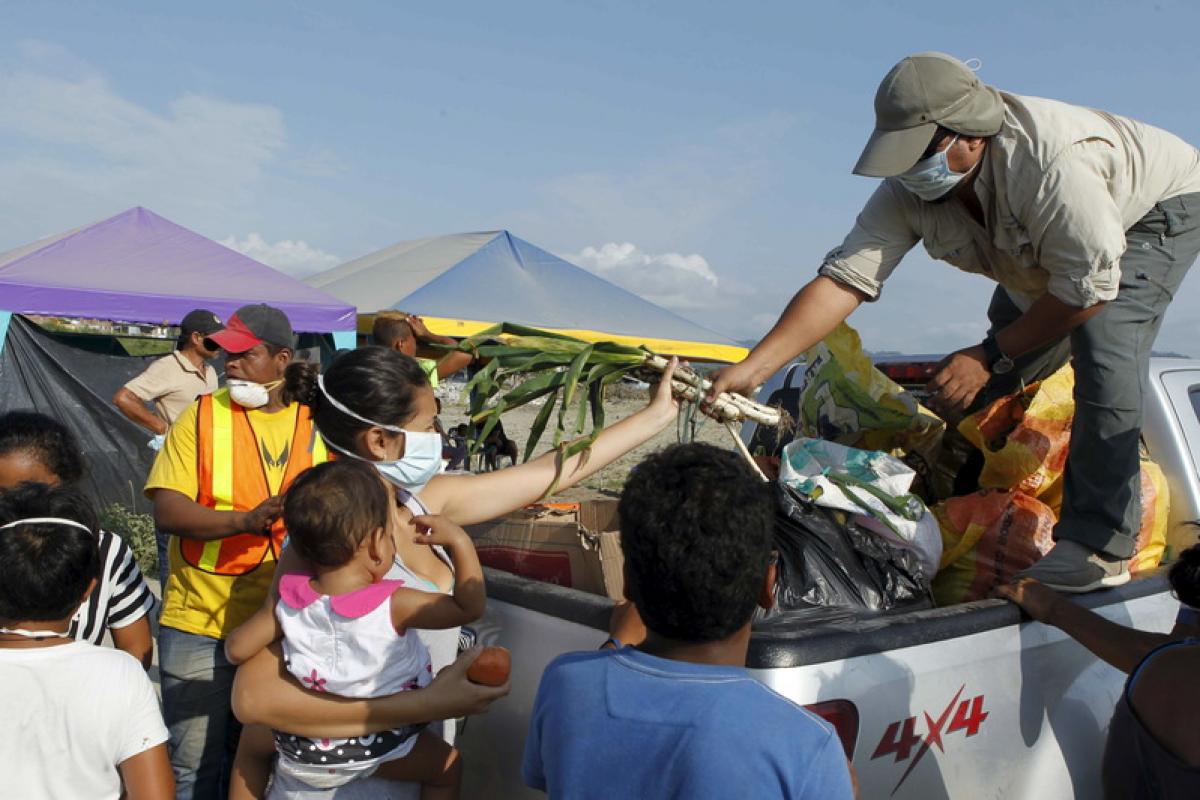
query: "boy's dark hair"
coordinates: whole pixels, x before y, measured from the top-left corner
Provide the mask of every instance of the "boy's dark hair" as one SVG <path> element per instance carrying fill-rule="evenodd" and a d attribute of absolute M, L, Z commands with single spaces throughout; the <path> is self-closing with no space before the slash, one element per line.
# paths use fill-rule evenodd
<path fill-rule="evenodd" d="M 414 334 L 412 327 L 407 320 L 407 315 L 400 312 L 387 310 L 379 312 L 374 321 L 372 331 L 372 337 L 375 344 L 385 347 L 391 348 L 394 343 L 412 338 Z"/>
<path fill-rule="evenodd" d="M 63 483 L 75 483 L 83 477 L 84 463 L 81 450 L 73 434 L 62 424 L 51 417 L 32 411 L 13 411 L 0 415 L 0 456 L 16 452 L 24 452 L 32 454 Z"/>
<path fill-rule="evenodd" d="M 1193 608 L 1200 608 L 1200 545 L 1194 545 L 1180 552 L 1179 557 L 1169 570 L 1169 581 L 1175 595 L 1180 602 Z"/>
<path fill-rule="evenodd" d="M 765 576 L 771 553 L 776 502 L 773 487 L 754 474 L 736 453 L 699 443 L 671 447 L 646 458 L 632 471 L 619 501 L 620 537 L 625 559 L 626 595 L 634 602 L 648 629 L 664 637 L 687 642 L 717 641 L 729 637 L 751 619 Z"/>
<path fill-rule="evenodd" d="M 32 482 L 26 482 L 0 493 L 0 525 L 34 517 L 58 517 L 73 520 L 86 526 L 92 533 L 68 525 L 49 523 L 23 524 L 0 531 L 0 617 L 11 620 L 56 621 L 69 617 L 79 605 L 90 582 L 100 574 L 100 559 L 95 532 L 98 528 L 95 510 L 86 496 L 75 487 L 65 485 L 53 486 Z"/>
<path fill-rule="evenodd" d="M 291 547 L 307 561 L 316 566 L 336 567 L 349 563 L 360 543 L 376 528 L 386 527 L 390 510 L 388 492 L 375 469 L 367 463 L 346 459 L 321 464 L 302 473 L 287 491 L 284 499 L 283 516 Z"/>

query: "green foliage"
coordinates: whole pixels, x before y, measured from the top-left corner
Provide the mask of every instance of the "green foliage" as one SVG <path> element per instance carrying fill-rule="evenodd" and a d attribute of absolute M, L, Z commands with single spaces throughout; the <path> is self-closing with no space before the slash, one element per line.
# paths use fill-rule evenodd
<path fill-rule="evenodd" d="M 139 337 L 117 337 L 118 341 L 128 354 L 132 356 L 163 355 L 169 354 L 175 347 L 177 341 L 168 339 L 158 339 Z"/>
<path fill-rule="evenodd" d="M 535 419 L 525 448 L 524 459 L 528 460 L 549 423 L 557 404 L 558 412 L 554 433 L 554 444 L 564 458 L 586 450 L 604 427 L 603 399 L 606 387 L 626 374 L 643 366 L 648 350 L 610 342 L 591 343 L 565 335 L 503 322 L 465 340 L 453 349 L 474 354 L 488 363 L 467 383 L 466 391 L 473 392 L 470 413 L 473 424 L 483 424 L 473 448 L 478 448 L 496 424 L 501 414 L 539 398 L 545 398 L 545 403 Z M 592 430 L 583 436 L 589 409 L 592 417 Z"/>
<path fill-rule="evenodd" d="M 100 510 L 100 525 L 102 529 L 121 537 L 130 548 L 143 575 L 153 576 L 157 575 L 157 553 L 153 517 L 148 514 L 140 514 L 119 503 L 113 503 Z"/>

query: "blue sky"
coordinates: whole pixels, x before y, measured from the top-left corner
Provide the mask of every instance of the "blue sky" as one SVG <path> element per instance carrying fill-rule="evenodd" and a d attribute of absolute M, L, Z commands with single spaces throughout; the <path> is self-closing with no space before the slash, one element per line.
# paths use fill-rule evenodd
<path fill-rule="evenodd" d="M 504 228 L 736 338 L 758 337 L 846 231 L 876 182 L 848 174 L 872 125 L 872 96 L 883 73 L 908 52 L 935 49 L 982 61 L 981 78 L 1007 90 L 1062 99 L 1140 118 L 1200 144 L 1200 108 L 1193 91 L 1200 68 L 1200 7 L 1182 2 L 1014 2 L 999 4 L 613 2 L 567 3 L 315 3 L 0 3 L 0 250 L 141 205 L 298 275 L 320 270 L 400 240 L 457 231 Z M 892 279 L 881 300 L 852 319 L 872 350 L 943 351 L 980 340 L 990 284 L 913 253 Z M 1197 279 L 1190 277 L 1167 319 L 1158 347 L 1200 355 Z"/>

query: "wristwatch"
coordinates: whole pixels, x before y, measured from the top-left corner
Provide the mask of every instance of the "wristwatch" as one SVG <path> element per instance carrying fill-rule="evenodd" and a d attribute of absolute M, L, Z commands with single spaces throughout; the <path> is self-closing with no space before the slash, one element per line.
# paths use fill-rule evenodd
<path fill-rule="evenodd" d="M 1012 371 L 1015 367 L 1013 360 L 1002 352 L 994 336 L 989 334 L 982 343 L 988 368 L 991 373 L 997 375 L 1003 375 Z"/>

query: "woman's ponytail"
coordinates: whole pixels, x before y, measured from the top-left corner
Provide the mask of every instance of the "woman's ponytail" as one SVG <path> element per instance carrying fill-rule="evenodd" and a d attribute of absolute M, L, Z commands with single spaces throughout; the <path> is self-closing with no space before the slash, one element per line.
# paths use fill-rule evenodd
<path fill-rule="evenodd" d="M 318 403 L 319 391 L 317 381 L 319 370 L 319 364 L 303 361 L 294 361 L 286 367 L 284 375 L 284 386 L 282 400 L 286 405 L 296 401 L 315 410 Z"/>

